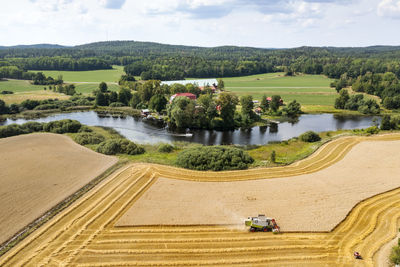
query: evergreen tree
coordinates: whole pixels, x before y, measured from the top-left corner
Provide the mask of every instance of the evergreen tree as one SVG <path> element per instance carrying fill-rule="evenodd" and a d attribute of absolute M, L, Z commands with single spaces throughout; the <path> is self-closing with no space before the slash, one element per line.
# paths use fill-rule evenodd
<path fill-rule="evenodd" d="M 96 97 L 95 101 L 96 105 L 101 106 L 108 106 L 108 102 L 106 97 L 104 93 L 100 92 L 98 92 L 96 96 Z"/>
<path fill-rule="evenodd" d="M 269 109 L 269 103 L 267 99 L 267 96 L 264 94 L 261 101 L 260 105 L 261 109 L 265 112 Z"/>
<path fill-rule="evenodd" d="M 391 130 L 393 127 L 392 128 L 391 117 L 388 115 L 384 115 L 382 119 L 380 128 L 383 130 Z"/>
<path fill-rule="evenodd" d="M 105 93 L 107 92 L 108 88 L 107 84 L 105 82 L 101 82 L 99 85 L 99 88 L 100 92 Z"/>
<path fill-rule="evenodd" d="M 270 103 L 270 107 L 273 112 L 279 111 L 278 110 L 281 104 L 281 99 L 280 95 L 273 95 Z"/>

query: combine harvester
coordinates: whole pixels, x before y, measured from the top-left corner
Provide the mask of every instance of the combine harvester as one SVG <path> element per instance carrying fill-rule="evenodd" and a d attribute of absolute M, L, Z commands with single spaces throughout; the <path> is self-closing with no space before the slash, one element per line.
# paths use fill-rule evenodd
<path fill-rule="evenodd" d="M 246 226 L 250 226 L 250 232 L 254 232 L 259 231 L 268 232 L 270 231 L 278 233 L 280 232 L 280 229 L 275 220 L 276 219 L 268 218 L 262 214 L 261 214 L 257 216 L 259 217 L 250 217 L 249 216 L 247 220 L 245 220 L 245 224 Z"/>

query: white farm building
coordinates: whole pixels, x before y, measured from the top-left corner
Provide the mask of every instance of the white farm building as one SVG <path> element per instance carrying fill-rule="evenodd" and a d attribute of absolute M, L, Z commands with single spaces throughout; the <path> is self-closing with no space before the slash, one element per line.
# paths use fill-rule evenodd
<path fill-rule="evenodd" d="M 169 81 L 165 81 L 161 82 L 161 85 L 165 84 L 170 85 L 171 85 L 176 83 L 184 85 L 189 84 L 196 84 L 200 87 L 208 86 L 212 86 L 213 84 L 218 85 L 218 81 L 215 79 L 200 79 L 196 80 L 181 80 Z"/>

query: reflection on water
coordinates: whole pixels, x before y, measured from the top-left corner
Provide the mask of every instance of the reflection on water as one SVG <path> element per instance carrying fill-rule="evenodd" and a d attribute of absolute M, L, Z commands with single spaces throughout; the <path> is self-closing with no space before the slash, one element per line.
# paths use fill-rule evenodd
<path fill-rule="evenodd" d="M 140 143 L 153 143 L 179 141 L 195 142 L 207 145 L 232 144 L 243 145 L 265 144 L 271 141 L 280 141 L 289 139 L 310 130 L 317 132 L 328 131 L 333 131 L 341 129 L 352 129 L 371 127 L 376 119 L 378 123 L 381 118 L 361 116 L 341 116 L 330 114 L 302 115 L 298 120 L 294 121 L 279 123 L 273 123 L 269 126 L 259 126 L 248 129 L 240 129 L 232 131 L 196 130 L 192 131 L 193 135 L 192 137 L 179 136 L 167 131 L 167 129 L 158 127 L 144 122 L 140 119 L 127 116 L 123 118 L 98 116 L 93 110 L 88 112 L 79 112 L 58 114 L 47 117 L 34 120 L 34 121 L 45 122 L 64 119 L 70 119 L 77 120 L 84 124 L 92 126 L 103 126 L 113 128 L 132 141 Z M 21 124 L 28 121 L 23 119 L 13 120 L 9 119 L 1 124 L 6 125 L 13 123 Z"/>

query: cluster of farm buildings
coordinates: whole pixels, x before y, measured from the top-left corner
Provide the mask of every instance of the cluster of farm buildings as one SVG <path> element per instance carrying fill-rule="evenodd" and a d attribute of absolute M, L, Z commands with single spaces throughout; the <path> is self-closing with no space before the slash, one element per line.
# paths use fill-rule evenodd
<path fill-rule="evenodd" d="M 184 85 L 189 84 L 195 84 L 199 86 L 200 90 L 204 90 L 206 87 L 210 88 L 213 92 L 214 93 L 218 91 L 218 81 L 215 79 L 203 79 L 199 80 L 188 80 L 166 81 L 162 81 L 161 85 L 165 84 L 169 85 L 176 84 L 176 83 Z M 197 98 L 195 94 L 189 93 L 176 93 L 170 97 L 169 103 L 172 103 L 173 99 L 177 97 L 186 97 L 192 100 L 196 100 Z M 146 116 L 151 113 L 150 112 L 147 108 L 146 110 L 142 110 L 142 115 Z M 262 110 L 259 106 L 255 110 L 256 114 L 261 114 Z M 273 99 L 271 97 L 267 97 L 267 101 L 269 102 Z M 256 104 L 260 102 L 257 100 L 252 101 Z M 283 106 L 283 100 L 281 99 L 280 101 Z M 221 109 L 219 108 L 221 107 L 217 106 L 217 110 Z"/>

